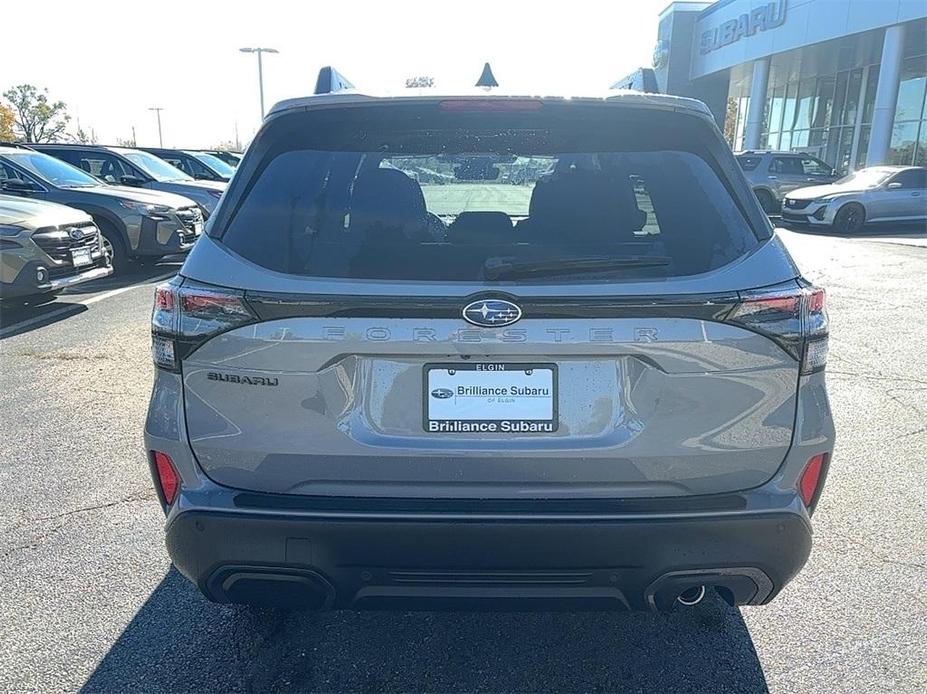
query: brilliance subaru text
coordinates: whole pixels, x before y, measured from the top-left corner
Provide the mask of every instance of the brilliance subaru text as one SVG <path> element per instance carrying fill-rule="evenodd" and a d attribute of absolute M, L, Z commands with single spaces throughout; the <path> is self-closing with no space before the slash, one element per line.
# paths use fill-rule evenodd
<path fill-rule="evenodd" d="M 811 551 L 811 521 L 830 463 L 835 434 L 824 381 L 828 331 L 824 291 L 805 280 L 774 232 L 706 107 L 693 99 L 628 92 L 572 99 L 507 96 L 485 91 L 447 97 L 410 89 L 398 96 L 369 96 L 350 89 L 286 101 L 274 106 L 246 153 L 208 228 L 175 279 L 157 288 L 151 325 L 155 379 L 144 433 L 150 468 L 166 517 L 166 547 L 177 569 L 213 601 L 302 608 L 401 609 L 665 609 L 698 603 L 709 589 L 735 605 L 768 603 L 798 573 Z"/>

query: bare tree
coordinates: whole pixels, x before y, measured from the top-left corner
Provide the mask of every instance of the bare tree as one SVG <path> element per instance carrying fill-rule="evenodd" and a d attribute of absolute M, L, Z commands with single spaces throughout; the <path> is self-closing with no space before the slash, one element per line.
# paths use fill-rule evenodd
<path fill-rule="evenodd" d="M 67 113 L 67 105 L 62 101 L 49 102 L 47 89 L 40 90 L 32 85 L 24 84 L 15 86 L 2 94 L 14 109 L 14 129 L 26 142 L 53 142 L 65 135 L 70 117 Z"/>
<path fill-rule="evenodd" d="M 78 144 L 97 144 L 97 140 L 96 133 L 92 127 L 89 132 L 85 131 L 79 124 L 77 130 L 72 134 L 68 134 L 67 137 L 68 141 Z"/>

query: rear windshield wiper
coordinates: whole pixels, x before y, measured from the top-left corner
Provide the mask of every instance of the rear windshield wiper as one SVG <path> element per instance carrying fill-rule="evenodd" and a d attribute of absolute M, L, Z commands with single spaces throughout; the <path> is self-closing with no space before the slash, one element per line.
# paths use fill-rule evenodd
<path fill-rule="evenodd" d="M 665 256 L 627 256 L 621 257 L 599 256 L 585 256 L 568 258 L 516 261 L 504 259 L 490 259 L 485 262 L 483 271 L 485 280 L 493 280 L 543 276 L 568 275 L 582 273 L 592 273 L 612 270 L 661 267 L 669 265 L 673 260 Z"/>

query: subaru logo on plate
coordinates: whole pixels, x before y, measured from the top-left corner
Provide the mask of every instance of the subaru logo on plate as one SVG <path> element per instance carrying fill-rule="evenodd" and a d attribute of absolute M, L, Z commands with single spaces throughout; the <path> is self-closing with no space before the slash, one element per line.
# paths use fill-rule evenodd
<path fill-rule="evenodd" d="M 451 398 L 454 394 L 452 390 L 445 388 L 437 388 L 431 391 L 432 397 L 439 399 L 447 399 Z"/>
<path fill-rule="evenodd" d="M 485 327 L 496 327 L 509 325 L 520 319 L 522 315 L 521 309 L 514 303 L 499 299 L 486 299 L 472 302 L 463 309 L 463 318 L 474 325 Z"/>

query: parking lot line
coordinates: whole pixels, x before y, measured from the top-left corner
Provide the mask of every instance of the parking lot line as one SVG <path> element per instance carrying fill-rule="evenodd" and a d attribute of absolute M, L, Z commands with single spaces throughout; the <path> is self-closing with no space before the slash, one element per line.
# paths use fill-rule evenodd
<path fill-rule="evenodd" d="M 138 283 L 115 289 L 93 296 L 83 301 L 77 302 L 87 306 L 97 302 L 123 293 L 145 284 L 157 283 L 174 276 L 177 271 L 173 271 L 151 278 L 147 279 L 143 282 Z"/>
<path fill-rule="evenodd" d="M 177 273 L 173 271 L 151 278 L 147 279 L 142 282 L 129 285 L 98 294 L 83 300 L 75 301 L 50 312 L 20 321 L 0 329 L 0 339 L 34 325 L 50 321 L 69 312 L 75 312 L 80 305 L 89 306 L 102 300 L 116 296 L 143 285 L 157 283 L 173 276 Z"/>

